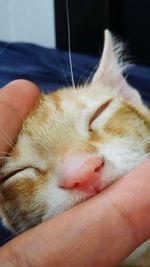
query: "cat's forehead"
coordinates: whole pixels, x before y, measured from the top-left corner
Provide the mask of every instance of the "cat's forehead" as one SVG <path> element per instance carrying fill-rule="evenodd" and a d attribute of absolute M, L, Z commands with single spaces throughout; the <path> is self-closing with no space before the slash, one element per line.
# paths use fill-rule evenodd
<path fill-rule="evenodd" d="M 115 99 L 116 97 L 116 92 L 111 88 L 103 86 L 104 85 L 88 84 L 90 85 L 86 85 L 75 88 L 71 87 L 72 88 L 63 88 L 63 90 L 59 90 L 53 93 L 50 93 L 47 97 L 47 103 L 49 107 L 50 108 L 54 109 L 54 112 L 64 112 L 60 114 L 62 116 L 65 114 L 75 116 L 75 111 L 80 113 L 84 110 L 86 110 L 86 113 L 91 112 L 98 104 L 99 106 L 109 99 Z M 118 95 L 118 99 L 120 99 L 121 101 L 121 99 Z"/>
<path fill-rule="evenodd" d="M 49 141 L 55 140 L 61 136 L 61 141 L 65 134 L 65 140 L 69 137 L 74 136 L 77 134 L 85 134 L 88 130 L 87 128 L 91 119 L 97 110 L 106 103 L 110 103 L 107 108 L 107 113 L 106 110 L 103 117 L 103 111 L 100 117 L 102 118 L 105 117 L 105 122 L 113 117 L 114 118 L 119 111 L 120 117 L 122 113 L 130 113 L 129 119 L 135 113 L 137 118 L 141 119 L 142 115 L 139 110 L 137 113 L 136 108 L 125 102 L 123 100 L 120 96 L 115 95 L 114 91 L 108 87 L 93 86 L 89 85 L 90 86 L 86 86 L 78 88 L 72 88 L 60 90 L 50 94 L 42 96 L 39 103 L 31 113 L 29 117 L 24 125 L 23 130 L 30 135 L 37 137 L 41 133 L 47 140 L 51 135 L 51 140 Z M 125 119 L 123 123 L 125 123 Z"/>
<path fill-rule="evenodd" d="M 87 140 L 89 135 L 89 125 L 90 119 L 93 115 L 97 108 L 106 100 L 110 98 L 107 94 L 103 97 L 97 96 L 87 87 L 82 87 L 77 89 L 70 88 L 57 91 L 48 95 L 42 95 L 39 102 L 32 111 L 24 123 L 21 134 L 19 137 L 17 145 L 20 149 L 22 146 L 22 151 L 28 147 L 34 148 L 36 147 L 42 151 L 53 151 L 58 148 L 63 150 L 71 146 L 79 144 L 79 147 L 81 142 L 84 143 L 84 140 Z"/>

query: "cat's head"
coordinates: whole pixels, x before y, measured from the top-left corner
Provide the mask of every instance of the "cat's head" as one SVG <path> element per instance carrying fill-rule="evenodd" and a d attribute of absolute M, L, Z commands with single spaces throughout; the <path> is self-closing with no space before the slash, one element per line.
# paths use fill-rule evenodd
<path fill-rule="evenodd" d="M 4 224 L 15 232 L 20 232 L 72 207 L 100 192 L 116 180 L 124 175 L 148 158 L 150 151 L 150 126 L 149 111 L 143 104 L 141 98 L 136 90 L 129 86 L 122 75 L 122 68 L 118 61 L 118 54 L 115 50 L 115 46 L 110 33 L 105 30 L 105 44 L 100 64 L 91 82 L 78 88 L 64 88 L 48 95 L 42 95 L 39 101 L 25 121 L 14 148 L 7 159 L 3 168 L 4 176 L 1 182 L 0 188 L 1 192 L 1 214 Z"/>

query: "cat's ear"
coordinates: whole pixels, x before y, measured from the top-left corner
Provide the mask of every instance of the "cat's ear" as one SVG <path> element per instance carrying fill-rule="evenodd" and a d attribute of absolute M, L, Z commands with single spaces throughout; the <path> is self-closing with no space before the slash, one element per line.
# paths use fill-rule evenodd
<path fill-rule="evenodd" d="M 100 83 L 103 85 L 108 86 L 115 90 L 117 94 L 121 95 L 125 100 L 135 105 L 136 104 L 141 103 L 141 98 L 138 92 L 128 84 L 122 74 L 122 73 L 124 66 L 119 62 L 120 54 L 122 49 L 122 45 L 120 43 L 116 44 L 109 30 L 105 30 L 105 38 L 104 47 L 100 63 L 98 68 L 93 78 L 92 82 L 95 83 Z"/>

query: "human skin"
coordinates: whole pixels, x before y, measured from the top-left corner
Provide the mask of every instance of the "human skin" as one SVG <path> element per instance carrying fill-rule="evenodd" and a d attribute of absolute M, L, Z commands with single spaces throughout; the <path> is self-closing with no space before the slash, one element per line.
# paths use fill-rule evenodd
<path fill-rule="evenodd" d="M 12 145 L 15 140 L 18 132 L 21 126 L 22 122 L 22 121 L 27 115 L 34 104 L 40 93 L 37 87 L 32 83 L 28 81 L 24 80 L 17 80 L 10 83 L 4 87 L 0 90 L 0 130 L 1 128 L 0 135 L 0 152 L 6 152 L 6 153 L 11 149 L 9 140 L 10 141 L 11 140 Z"/>
<path fill-rule="evenodd" d="M 32 229 L 27 231 L 9 242 L 0 249 L 0 267 L 64 267 L 116 267 L 138 246 L 150 237 L 150 159 L 143 164 L 105 190 L 101 193 L 64 213 L 53 218 Z M 21 126 L 22 120 L 20 117 L 25 118 L 33 105 L 38 98 L 39 94 L 38 88 L 33 84 L 27 81 L 19 80 L 11 83 L 6 86 L 0 92 L 0 99 L 6 99 L 7 104 L 0 100 L 0 127 L 9 133 L 9 137 L 14 141 Z M 0 150 L 8 152 L 10 147 L 0 137 Z M 21 117 L 16 115 L 20 113 Z M 12 119 L 13 123 L 7 123 L 11 121 Z"/>

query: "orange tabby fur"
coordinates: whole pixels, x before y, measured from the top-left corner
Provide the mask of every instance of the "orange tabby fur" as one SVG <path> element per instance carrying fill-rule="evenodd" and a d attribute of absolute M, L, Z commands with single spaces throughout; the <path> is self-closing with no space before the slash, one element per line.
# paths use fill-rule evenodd
<path fill-rule="evenodd" d="M 103 189 L 130 171 L 149 157 L 150 147 L 150 122 L 149 111 L 144 105 L 138 93 L 126 83 L 121 73 L 120 67 L 117 61 L 113 46 L 113 42 L 110 34 L 107 30 L 105 33 L 105 45 L 101 63 L 91 83 L 77 88 L 65 88 L 56 92 L 46 95 L 41 94 L 40 100 L 33 109 L 23 124 L 22 129 L 18 137 L 17 142 L 14 148 L 7 159 L 3 169 L 4 173 L 4 177 L 12 173 L 12 176 L 2 182 L 0 186 L 2 202 L 0 207 L 1 215 L 4 224 L 14 232 L 18 233 L 76 205 L 90 197 L 87 193 L 74 190 L 66 190 L 58 186 L 59 174 L 58 170 L 63 160 L 75 154 L 86 153 L 103 157 L 104 161 L 104 171 L 101 178 L 102 180 Z M 150 266 L 150 242 L 148 241 L 127 259 L 122 266 L 135 267 L 146 267 Z M 19 169 L 16 174 L 12 172 Z"/>

